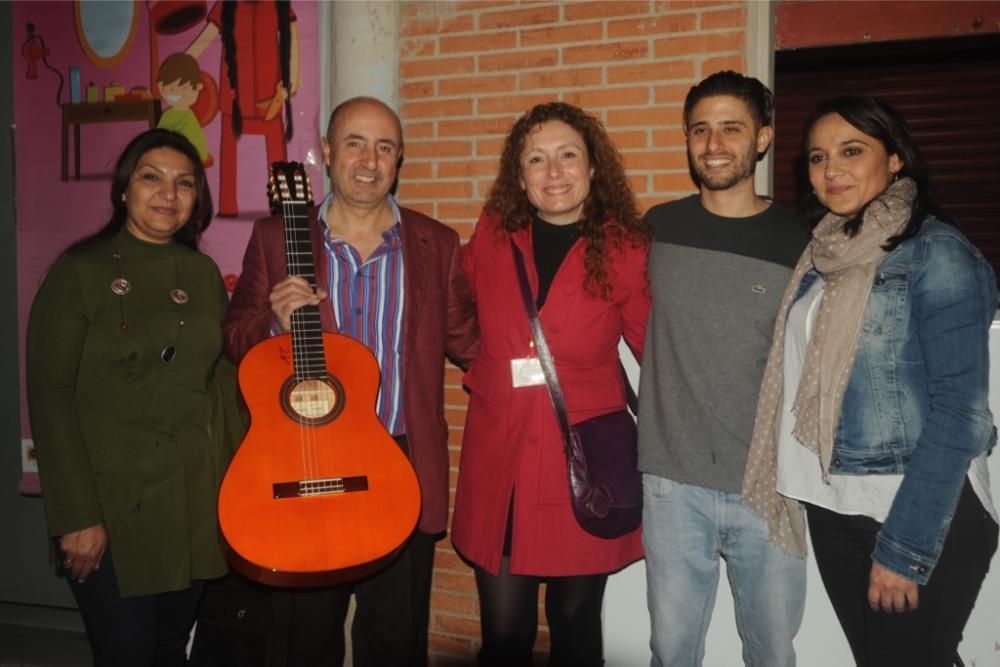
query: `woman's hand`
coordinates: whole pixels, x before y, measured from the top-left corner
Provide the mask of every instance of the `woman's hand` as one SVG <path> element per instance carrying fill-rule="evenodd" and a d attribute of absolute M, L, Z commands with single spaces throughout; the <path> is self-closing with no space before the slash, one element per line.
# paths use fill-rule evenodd
<path fill-rule="evenodd" d="M 881 566 L 877 563 L 873 563 L 870 574 L 870 580 L 868 592 L 868 599 L 871 609 L 876 612 L 880 610 L 886 613 L 901 613 L 914 610 L 918 607 L 918 584 L 902 577 Z"/>
<path fill-rule="evenodd" d="M 99 564 L 107 546 L 108 540 L 107 530 L 102 523 L 61 536 L 59 540 L 59 548 L 63 556 L 63 566 L 71 579 L 83 583 L 94 570 L 99 568 Z"/>

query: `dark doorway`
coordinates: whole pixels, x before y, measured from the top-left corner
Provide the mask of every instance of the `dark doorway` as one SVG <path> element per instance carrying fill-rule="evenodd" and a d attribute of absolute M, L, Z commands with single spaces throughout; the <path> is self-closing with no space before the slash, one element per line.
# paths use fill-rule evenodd
<path fill-rule="evenodd" d="M 778 51 L 775 60 L 775 96 L 776 138 L 774 146 L 774 195 L 778 201 L 794 208 L 806 186 L 799 159 L 805 121 L 820 99 L 840 94 L 857 93 L 879 96 L 903 113 L 925 158 L 936 199 L 991 262 L 1000 275 L 1000 34 L 990 36 L 898 42 Z"/>

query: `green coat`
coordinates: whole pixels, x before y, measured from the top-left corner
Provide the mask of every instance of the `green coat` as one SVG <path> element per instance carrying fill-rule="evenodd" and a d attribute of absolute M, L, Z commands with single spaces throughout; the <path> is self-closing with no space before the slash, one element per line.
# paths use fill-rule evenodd
<path fill-rule="evenodd" d="M 235 407 L 235 371 L 222 357 L 220 326 L 227 301 L 219 271 L 211 259 L 176 243 L 159 245 L 140 241 L 123 229 L 117 236 L 64 253 L 51 268 L 33 303 L 27 332 L 27 380 L 31 427 L 37 450 L 49 535 L 58 536 L 104 522 L 121 592 L 126 597 L 184 589 L 194 580 L 221 576 L 227 569 L 219 544 L 216 505 L 218 485 L 233 448 L 225 426 Z M 110 288 L 116 278 L 126 278 L 131 288 L 121 297 Z M 179 305 L 170 298 L 173 289 L 183 288 L 190 300 Z M 170 345 L 177 350 L 173 359 L 164 363 L 160 352 Z"/>

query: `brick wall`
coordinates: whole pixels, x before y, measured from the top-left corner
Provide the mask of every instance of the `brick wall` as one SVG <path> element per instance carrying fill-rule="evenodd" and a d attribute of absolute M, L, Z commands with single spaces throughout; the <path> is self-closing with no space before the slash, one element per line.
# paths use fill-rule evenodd
<path fill-rule="evenodd" d="M 996 0 L 926 0 L 918 5 L 920 11 L 902 11 L 899 3 L 892 0 L 873 0 L 863 3 L 824 0 L 805 2 L 801 0 L 779 0 L 775 7 L 775 49 L 785 49 L 867 43 L 896 40 L 908 40 L 995 34 L 1000 32 L 1000 3 Z"/>
<path fill-rule="evenodd" d="M 682 101 L 691 84 L 719 69 L 744 70 L 747 16 L 746 3 L 696 0 L 660 0 L 595 2 L 479 1 L 459 2 L 403 2 L 401 28 L 400 97 L 406 147 L 399 192 L 401 201 L 453 226 L 465 239 L 470 235 L 495 174 L 502 142 L 514 120 L 535 103 L 560 100 L 576 104 L 602 119 L 624 156 L 631 182 L 642 208 L 695 191 L 688 175 L 680 118 Z M 438 548 L 432 601 L 430 642 L 433 665 L 466 664 L 474 655 L 479 641 L 478 604 L 472 573 L 444 540 Z M 451 480 L 454 491 L 466 402 L 458 369 L 446 369 L 452 469 Z M 546 651 L 548 636 L 543 625 L 535 649 Z"/>

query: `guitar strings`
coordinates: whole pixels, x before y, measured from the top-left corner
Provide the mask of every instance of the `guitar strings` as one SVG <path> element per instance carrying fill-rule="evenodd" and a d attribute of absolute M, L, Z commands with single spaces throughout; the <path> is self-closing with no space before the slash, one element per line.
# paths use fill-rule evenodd
<path fill-rule="evenodd" d="M 294 229 L 296 222 L 291 202 L 286 199 L 282 203 L 285 240 L 287 253 L 286 262 L 289 273 L 296 276 L 301 275 L 303 267 L 298 257 L 299 245 Z M 319 464 L 317 447 L 312 429 L 299 420 L 299 445 L 303 475 L 303 480 L 318 478 Z M 291 330 L 293 361 L 293 372 L 296 384 L 300 384 L 308 379 L 299 370 L 304 365 L 306 349 L 302 336 L 303 325 L 302 320 L 304 312 L 300 309 L 291 314 Z M 295 360 L 299 360 L 299 367 L 295 367 Z"/>

